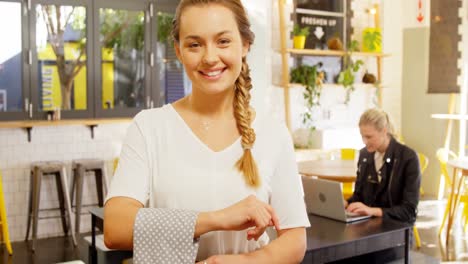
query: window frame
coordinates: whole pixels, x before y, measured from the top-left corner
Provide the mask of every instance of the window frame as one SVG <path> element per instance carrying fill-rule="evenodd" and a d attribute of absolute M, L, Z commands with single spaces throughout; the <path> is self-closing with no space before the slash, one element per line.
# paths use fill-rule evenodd
<path fill-rule="evenodd" d="M 39 65 L 36 38 L 37 27 L 36 10 L 37 5 L 81 6 L 86 8 L 86 81 L 86 110 L 61 110 L 61 119 L 82 119 L 128 117 L 132 117 L 140 111 L 148 108 L 159 107 L 165 104 L 165 88 L 160 86 L 160 66 L 157 60 L 158 48 L 158 15 L 159 11 L 166 12 L 174 14 L 179 1 L 169 0 L 135 0 L 130 2 L 122 0 L 0 0 L 0 2 L 10 2 L 19 3 L 21 7 L 21 53 L 22 109 L 17 111 L 0 112 L 0 121 L 47 120 L 48 112 L 40 109 L 42 97 L 39 90 Z M 101 53 L 99 39 L 99 8 L 111 8 L 145 12 L 145 30 L 144 56 L 145 60 L 144 101 L 142 107 L 102 109 L 102 83 Z M 152 16 L 149 15 L 152 8 Z"/>
<path fill-rule="evenodd" d="M 25 120 L 30 119 L 29 114 L 29 107 L 31 95 L 30 94 L 30 71 L 31 65 L 28 64 L 29 38 L 29 12 L 25 12 L 25 9 L 27 9 L 27 3 L 21 0 L 0 0 L 0 2 L 11 3 L 20 3 L 21 21 L 21 26 L 22 30 L 21 35 L 21 79 L 21 92 L 22 97 L 21 102 L 21 110 L 15 111 L 10 111 L 0 112 L 0 121 Z"/>
<path fill-rule="evenodd" d="M 89 44 L 93 23 L 91 15 L 92 5 L 92 0 L 31 0 L 30 21 L 30 44 L 32 57 L 31 78 L 30 88 L 33 105 L 33 115 L 34 119 L 47 120 L 48 111 L 39 110 L 40 101 L 42 98 L 39 93 L 38 80 L 38 58 L 36 40 L 36 5 L 43 5 L 80 6 L 86 8 L 86 36 L 87 40 L 86 47 L 86 101 L 86 110 L 65 110 L 61 109 L 61 119 L 92 118 L 94 110 L 93 107 L 92 88 L 93 89 L 91 80 L 94 78 L 94 65 L 91 64 L 89 58 L 93 58 L 93 47 Z"/>
<path fill-rule="evenodd" d="M 95 117 L 112 117 L 133 116 L 142 110 L 151 107 L 152 90 L 157 93 L 158 86 L 154 84 L 152 78 L 155 73 L 156 65 L 151 66 L 150 63 L 151 49 L 154 41 L 152 33 L 155 29 L 153 24 L 157 22 L 154 15 L 155 13 L 155 2 L 146 0 L 135 0 L 131 2 L 120 0 L 101 0 L 94 3 L 93 18 L 95 22 L 93 37 L 93 45 L 95 48 L 95 55 L 93 58 L 93 63 L 95 67 L 94 71 L 96 75 L 94 79 L 94 99 Z M 104 8 L 122 9 L 130 11 L 143 11 L 145 15 L 144 44 L 144 61 L 145 69 L 144 92 L 144 98 L 143 107 L 103 109 L 102 106 L 102 76 L 101 59 L 102 55 L 99 40 L 99 9 Z M 151 3 L 153 6 L 153 16 L 150 17 L 149 11 Z"/>

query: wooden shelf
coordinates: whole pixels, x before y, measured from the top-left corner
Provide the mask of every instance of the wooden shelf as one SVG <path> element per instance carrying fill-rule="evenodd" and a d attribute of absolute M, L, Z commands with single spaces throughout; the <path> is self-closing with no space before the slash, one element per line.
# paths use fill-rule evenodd
<path fill-rule="evenodd" d="M 325 87 L 334 88 L 343 88 L 343 86 L 339 84 L 335 83 L 324 83 L 323 85 L 322 83 L 322 88 L 327 88 Z M 358 83 L 354 83 L 355 86 L 376 87 L 372 84 L 369 84 L 360 82 Z M 289 83 L 288 87 L 291 88 L 303 86 L 305 86 L 299 83 Z M 385 88 L 385 85 L 378 85 L 378 88 Z"/>
<path fill-rule="evenodd" d="M 433 114 L 432 113 L 431 118 L 437 119 L 452 120 L 468 120 L 468 115 L 458 114 Z"/>
<path fill-rule="evenodd" d="M 26 129 L 28 136 L 28 142 L 31 142 L 31 131 L 33 127 L 44 126 L 53 126 L 76 125 L 80 125 L 89 126 L 91 134 L 91 138 L 94 138 L 94 128 L 101 124 L 110 124 L 131 122 L 132 118 L 111 118 L 107 119 L 79 119 L 59 120 L 55 121 L 39 120 L 15 121 L 0 122 L 0 128 L 17 128 Z"/>
<path fill-rule="evenodd" d="M 291 54 L 296 55 L 302 55 L 321 56 L 344 56 L 346 53 L 346 51 L 327 50 L 309 49 L 287 49 L 286 51 Z M 391 55 L 378 52 L 352 52 L 352 56 L 357 56 L 378 57 L 386 57 Z"/>
<path fill-rule="evenodd" d="M 107 124 L 120 123 L 129 122 L 133 119 L 129 118 L 115 118 L 113 119 L 79 119 L 59 120 L 55 121 L 39 120 L 17 121 L 12 121 L 0 122 L 0 128 L 24 128 L 42 126 L 52 126 L 75 125 L 83 125 L 88 126 L 92 125 Z"/>

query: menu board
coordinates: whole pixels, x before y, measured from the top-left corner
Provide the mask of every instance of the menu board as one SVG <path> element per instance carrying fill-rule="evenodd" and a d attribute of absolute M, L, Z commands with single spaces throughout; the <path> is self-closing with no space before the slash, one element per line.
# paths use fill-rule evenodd
<path fill-rule="evenodd" d="M 336 17 L 320 15 L 310 14 L 297 13 L 297 20 L 300 27 L 309 27 L 310 35 L 306 39 L 305 49 L 327 49 L 327 40 L 333 37 L 338 37 L 342 43 L 344 38 L 343 29 L 344 17 Z"/>
<path fill-rule="evenodd" d="M 347 0 L 295 0 L 294 19 L 295 25 L 299 25 L 301 27 L 308 27 L 310 34 L 306 40 L 305 49 L 327 49 L 327 42 L 330 38 L 335 37 L 339 38 L 345 49 L 348 40 L 347 21 Z"/>
<path fill-rule="evenodd" d="M 305 49 L 315 49 L 328 50 L 327 42 L 330 38 L 337 37 L 342 44 L 342 48 L 346 49 L 351 33 L 351 25 L 350 21 L 352 16 L 352 12 L 349 7 L 352 0 L 295 0 L 293 18 L 294 24 L 303 27 L 308 27 L 310 33 L 306 40 Z M 320 70 L 326 73 L 324 83 L 336 83 L 336 79 L 339 73 L 342 69 L 342 58 L 337 56 L 300 56 L 296 58 L 296 65 L 312 65 L 321 64 Z"/>
<path fill-rule="evenodd" d="M 344 1 L 342 0 L 297 0 L 296 3 L 296 8 L 300 9 L 317 10 L 333 12 L 343 12 L 345 8 L 344 7 Z"/>

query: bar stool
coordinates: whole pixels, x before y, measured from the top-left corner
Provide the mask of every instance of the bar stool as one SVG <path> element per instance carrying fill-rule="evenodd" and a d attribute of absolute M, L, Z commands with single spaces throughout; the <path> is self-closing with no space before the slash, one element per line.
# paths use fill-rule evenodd
<path fill-rule="evenodd" d="M 46 162 L 39 162 L 31 164 L 31 171 L 30 190 L 28 214 L 28 220 L 26 236 L 25 240 L 27 241 L 29 237 L 30 226 L 32 220 L 32 241 L 33 239 L 32 247 L 33 253 L 35 250 L 35 245 L 37 237 L 38 221 L 40 219 L 55 218 L 58 216 L 44 217 L 39 217 L 39 211 L 41 211 L 39 204 L 40 203 L 41 183 L 44 175 L 54 175 L 59 199 L 59 208 L 45 209 L 43 210 L 53 210 L 60 209 L 60 218 L 61 216 L 63 230 L 66 235 L 68 234 L 68 230 L 72 230 L 71 211 L 71 207 L 68 190 L 68 186 L 65 165 L 61 162 L 50 161 Z M 70 232 L 75 247 L 77 245 L 74 232 Z M 68 225 L 66 224 L 68 219 Z"/>
<path fill-rule="evenodd" d="M 2 184 L 2 175 L 0 170 L 0 226 L 2 227 L 2 231 L 1 233 L 3 237 L 3 240 L 6 246 L 9 255 L 12 255 L 13 253 L 9 237 L 8 226 L 6 210 L 4 199 L 4 196 Z"/>
<path fill-rule="evenodd" d="M 74 198 L 76 203 L 75 212 L 75 232 L 79 233 L 80 229 L 80 224 L 82 204 L 83 182 L 84 177 L 87 172 L 93 172 L 95 177 L 96 183 L 96 188 L 98 200 L 98 204 L 101 208 L 103 205 L 105 194 L 103 190 L 103 186 L 104 186 L 106 194 L 108 189 L 108 183 L 104 160 L 98 159 L 82 159 L 78 160 L 73 160 L 72 165 L 73 173 L 73 177 L 71 193 L 72 206 Z"/>

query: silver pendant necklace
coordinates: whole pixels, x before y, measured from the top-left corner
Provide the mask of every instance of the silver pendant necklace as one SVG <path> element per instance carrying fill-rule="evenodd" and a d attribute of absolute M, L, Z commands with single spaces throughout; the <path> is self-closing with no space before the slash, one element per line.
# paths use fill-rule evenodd
<path fill-rule="evenodd" d="M 204 131 L 206 132 L 210 129 L 211 125 L 211 122 L 207 120 L 201 120 L 201 124 Z"/>

